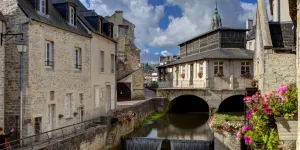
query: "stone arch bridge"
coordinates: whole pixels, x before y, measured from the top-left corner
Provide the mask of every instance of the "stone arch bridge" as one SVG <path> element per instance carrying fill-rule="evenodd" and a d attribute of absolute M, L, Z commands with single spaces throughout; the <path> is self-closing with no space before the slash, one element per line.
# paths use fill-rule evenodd
<path fill-rule="evenodd" d="M 221 108 L 228 112 L 235 112 L 230 110 L 237 109 L 234 107 L 239 107 L 239 110 L 244 109 L 243 102 L 243 98 L 245 94 L 245 90 L 240 89 L 230 90 L 224 89 L 220 90 L 212 89 L 199 89 L 193 88 L 187 89 L 181 88 L 175 89 L 177 88 L 160 88 L 158 89 L 157 90 L 157 96 L 166 98 L 170 101 L 170 105 L 174 100 L 181 99 L 182 103 L 179 105 L 183 105 L 191 103 L 191 105 L 187 105 L 185 105 L 189 107 L 193 107 L 192 105 L 207 105 L 209 110 L 210 109 L 215 108 L 220 110 L 220 104 L 222 107 L 223 103 L 225 108 Z M 204 103 L 200 103 L 196 104 L 192 102 L 192 99 L 196 99 L 195 98 L 206 102 L 206 104 Z M 226 102 L 226 107 L 225 105 Z"/>

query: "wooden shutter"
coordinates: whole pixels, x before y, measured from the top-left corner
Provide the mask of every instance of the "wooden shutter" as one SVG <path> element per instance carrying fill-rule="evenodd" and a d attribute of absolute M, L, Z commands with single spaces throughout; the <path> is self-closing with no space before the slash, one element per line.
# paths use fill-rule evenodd
<path fill-rule="evenodd" d="M 39 0 L 35 0 L 35 9 L 39 11 L 40 11 L 40 1 Z"/>

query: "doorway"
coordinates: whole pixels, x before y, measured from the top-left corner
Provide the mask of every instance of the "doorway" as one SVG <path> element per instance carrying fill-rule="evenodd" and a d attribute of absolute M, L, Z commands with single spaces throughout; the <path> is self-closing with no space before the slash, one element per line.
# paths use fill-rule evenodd
<path fill-rule="evenodd" d="M 52 104 L 48 106 L 48 131 L 50 131 L 54 129 L 55 129 L 55 115 L 56 117 L 55 112 L 55 104 Z M 52 133 L 50 132 L 48 134 L 50 139 L 52 137 Z"/>
<path fill-rule="evenodd" d="M 40 139 L 40 135 L 39 135 L 42 131 L 41 130 L 42 121 L 42 117 L 36 117 L 35 120 L 34 124 L 35 134 L 36 135 L 38 136 L 35 136 L 35 141 L 37 141 L 37 143 Z"/>
<path fill-rule="evenodd" d="M 78 107 L 77 110 L 78 114 L 77 115 L 77 123 L 79 123 L 83 122 L 83 118 L 84 112 L 83 107 Z M 79 126 L 76 127 L 79 129 L 81 129 L 83 127 L 80 123 Z"/>
<path fill-rule="evenodd" d="M 111 85 L 106 85 L 106 94 L 107 92 L 106 101 L 106 114 L 108 112 L 111 107 L 110 108 L 111 98 Z"/>

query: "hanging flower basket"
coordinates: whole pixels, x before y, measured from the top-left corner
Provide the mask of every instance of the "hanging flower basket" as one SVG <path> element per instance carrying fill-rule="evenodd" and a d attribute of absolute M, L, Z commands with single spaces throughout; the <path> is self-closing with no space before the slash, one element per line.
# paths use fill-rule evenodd
<path fill-rule="evenodd" d="M 223 73 L 219 72 L 217 72 L 215 76 L 218 77 L 223 77 L 224 76 Z"/>
<path fill-rule="evenodd" d="M 249 72 L 246 72 L 242 74 L 241 77 L 248 78 L 252 77 L 251 76 Z"/>
<path fill-rule="evenodd" d="M 185 73 L 181 74 L 181 76 L 184 80 L 185 77 L 185 74 L 183 74 Z"/>
<path fill-rule="evenodd" d="M 203 77 L 203 73 L 201 72 L 199 72 L 198 75 L 199 78 L 202 78 Z"/>

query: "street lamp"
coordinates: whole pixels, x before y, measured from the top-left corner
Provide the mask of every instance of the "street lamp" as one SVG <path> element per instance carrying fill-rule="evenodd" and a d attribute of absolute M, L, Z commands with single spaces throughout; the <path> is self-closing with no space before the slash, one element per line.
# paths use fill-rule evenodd
<path fill-rule="evenodd" d="M 22 137 L 23 123 L 23 82 L 22 78 L 23 68 L 23 54 L 26 53 L 27 49 L 27 47 L 26 43 L 23 38 L 20 40 L 16 41 L 17 48 L 19 53 L 20 53 L 20 139 L 22 139 L 23 135 Z M 22 145 L 22 141 L 20 144 Z"/>

